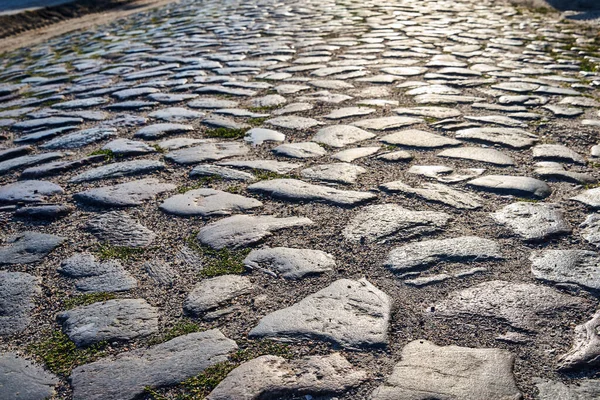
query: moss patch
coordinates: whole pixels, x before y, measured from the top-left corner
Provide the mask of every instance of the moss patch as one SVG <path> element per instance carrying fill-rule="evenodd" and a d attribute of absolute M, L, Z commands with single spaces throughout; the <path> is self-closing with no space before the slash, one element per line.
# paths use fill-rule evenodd
<path fill-rule="evenodd" d="M 108 244 L 101 244 L 96 251 L 96 254 L 100 260 L 117 259 L 124 261 L 127 261 L 133 258 L 136 258 L 144 254 L 148 249 L 137 248 L 117 246 L 112 246 Z"/>
<path fill-rule="evenodd" d="M 201 277 L 212 277 L 229 274 L 241 274 L 245 272 L 245 268 L 243 261 L 250 251 L 250 249 L 233 250 L 226 248 L 215 250 L 210 247 L 201 245 L 197 242 L 196 237 L 197 233 L 193 233 L 186 241 L 188 246 L 204 257 L 205 261 L 203 269 L 199 273 Z"/>
<path fill-rule="evenodd" d="M 257 118 L 249 118 L 246 122 L 250 125 L 254 127 L 262 126 L 266 121 L 270 117 L 261 117 Z"/>
<path fill-rule="evenodd" d="M 257 180 L 263 180 L 284 179 L 291 179 L 295 178 L 291 175 L 287 174 L 281 174 L 276 172 L 264 170 L 254 169 L 252 173 L 256 176 Z"/>
<path fill-rule="evenodd" d="M 177 323 L 165 332 L 159 336 L 149 340 L 148 344 L 153 345 L 161 343 L 166 342 L 180 336 L 189 334 L 195 332 L 201 331 L 201 328 L 197 324 L 187 321 L 182 321 Z"/>
<path fill-rule="evenodd" d="M 104 155 L 106 161 L 112 161 L 115 157 L 114 151 L 107 149 L 104 150 L 100 149 L 93 152 L 89 153 L 89 156 L 100 155 Z"/>
<path fill-rule="evenodd" d="M 89 305 L 98 302 L 106 301 L 117 298 L 114 293 L 102 292 L 97 293 L 89 293 L 67 298 L 63 300 L 62 304 L 64 309 L 68 310 L 77 307 Z"/>
<path fill-rule="evenodd" d="M 206 137 L 215 138 L 238 139 L 243 138 L 247 130 L 243 129 L 218 128 L 217 128 L 216 129 L 212 129 L 205 131 Z"/>

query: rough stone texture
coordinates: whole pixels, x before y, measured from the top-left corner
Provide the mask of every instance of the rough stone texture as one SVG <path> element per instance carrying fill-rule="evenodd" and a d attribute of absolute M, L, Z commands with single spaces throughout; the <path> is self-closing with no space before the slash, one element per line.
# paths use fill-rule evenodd
<path fill-rule="evenodd" d="M 348 163 L 334 163 L 332 164 L 323 164 L 304 169 L 300 172 L 301 176 L 305 178 L 325 181 L 351 184 L 357 181 L 358 176 L 369 172 L 365 168 Z"/>
<path fill-rule="evenodd" d="M 590 290 L 600 290 L 600 256 L 597 252 L 582 250 L 545 250 L 541 252 L 533 253 L 530 259 L 532 263 L 531 269 L 533 276 L 537 279 L 550 282 L 557 284 L 574 284 Z"/>
<path fill-rule="evenodd" d="M 371 396 L 371 400 L 427 400 L 432 399 L 477 400 L 495 399 L 500 400 L 518 400 L 522 398 L 512 372 L 515 356 L 506 350 L 486 348 L 471 348 L 455 346 L 438 346 L 426 340 L 416 340 L 407 344 L 401 351 L 402 360 L 396 364 L 393 371 L 384 384 L 377 388 Z"/>
<path fill-rule="evenodd" d="M 106 242 L 113 246 L 130 247 L 145 247 L 150 245 L 156 237 L 155 233 L 137 222 L 124 211 L 113 211 L 98 215 L 88 220 L 87 229 L 102 242 Z"/>
<path fill-rule="evenodd" d="M 476 209 L 482 207 L 482 199 L 465 191 L 454 189 L 446 185 L 426 182 L 422 184 L 420 188 L 411 187 L 399 181 L 382 184 L 381 187 L 385 190 L 391 192 L 399 192 L 420 197 L 430 201 L 437 202 L 459 209 Z"/>
<path fill-rule="evenodd" d="M 532 146 L 537 141 L 537 136 L 520 129 L 514 128 L 470 128 L 472 129 L 459 130 L 456 134 L 456 139 L 463 139 L 472 141 L 502 145 L 518 149 Z"/>
<path fill-rule="evenodd" d="M 246 181 L 253 181 L 257 178 L 252 174 L 246 172 L 240 171 L 225 167 L 210 165 L 200 165 L 195 167 L 190 173 L 190 177 L 212 177 L 210 176 L 220 177 L 227 180 Z"/>
<path fill-rule="evenodd" d="M 178 164 L 192 164 L 209 161 L 214 161 L 232 157 L 245 155 L 249 152 L 248 147 L 242 144 L 233 142 L 213 143 L 209 142 L 193 147 L 173 151 L 166 154 L 164 158 Z"/>
<path fill-rule="evenodd" d="M 58 271 L 67 276 L 76 279 L 75 285 L 78 290 L 85 292 L 114 292 L 127 291 L 137 287 L 137 282 L 123 267 L 120 262 L 116 260 L 98 261 L 92 254 L 86 253 L 77 253 L 62 262 Z"/>
<path fill-rule="evenodd" d="M 499 175 L 488 175 L 483 177 L 477 178 L 468 182 L 468 185 L 480 190 L 488 191 L 503 194 L 507 194 L 519 196 L 542 198 L 548 197 L 552 193 L 552 189 L 544 182 L 530 177 Z"/>
<path fill-rule="evenodd" d="M 600 215 L 593 214 L 588 216 L 584 222 L 579 226 L 581 230 L 581 234 L 584 239 L 595 246 L 600 247 Z"/>
<path fill-rule="evenodd" d="M 600 208 L 600 188 L 595 188 L 586 190 L 576 196 L 571 198 L 571 199 L 585 204 L 590 207 L 595 209 Z"/>
<path fill-rule="evenodd" d="M 551 236 L 570 233 L 571 229 L 558 205 L 547 203 L 536 203 L 519 202 L 508 205 L 492 214 L 492 218 L 497 222 L 505 225 L 516 234 L 527 240 L 542 240 Z"/>
<path fill-rule="evenodd" d="M 316 274 L 330 271 L 336 266 L 334 256 L 319 250 L 303 249 L 298 249 L 282 247 L 264 248 L 252 250 L 244 260 L 244 264 L 248 267 L 288 279 L 299 279 L 310 274 Z"/>
<path fill-rule="evenodd" d="M 442 212 L 416 211 L 409 210 L 394 204 L 382 204 L 369 206 L 362 208 L 342 231 L 343 236 L 348 240 L 356 242 L 383 242 L 401 240 L 410 238 L 437 231 L 443 228 L 450 220 L 450 215 Z"/>
<path fill-rule="evenodd" d="M 53 250 L 64 242 L 65 238 L 58 236 L 28 231 L 6 238 L 5 246 L 0 247 L 0 265 L 19 264 L 26 264 L 35 263 L 42 260 Z"/>
<path fill-rule="evenodd" d="M 463 290 L 451 293 L 446 299 L 439 302 L 432 308 L 431 314 L 436 317 L 451 318 L 459 318 L 479 317 L 492 318 L 518 329 L 537 331 L 542 323 L 550 323 L 549 318 L 559 312 L 572 312 L 587 307 L 588 302 L 580 298 L 567 295 L 547 287 L 525 283 L 518 283 L 496 280 L 482 283 Z"/>
<path fill-rule="evenodd" d="M 339 148 L 346 146 L 346 145 L 373 138 L 375 135 L 357 127 L 349 125 L 333 125 L 320 129 L 312 139 L 315 142 L 324 144 L 328 146 Z"/>
<path fill-rule="evenodd" d="M 54 388 L 58 382 L 58 378 L 52 374 L 46 371 L 40 366 L 13 353 L 2 353 L 0 356 L 0 398 L 7 400 L 43 400 L 49 398 L 55 394 Z"/>
<path fill-rule="evenodd" d="M 600 380 L 585 379 L 577 381 L 574 385 L 566 385 L 561 382 L 556 382 L 539 378 L 533 380 L 539 391 L 537 399 L 542 400 L 594 400 L 600 398 Z"/>
<path fill-rule="evenodd" d="M 204 280 L 197 284 L 189 294 L 184 304 L 184 310 L 189 314 L 196 316 L 216 308 L 240 296 L 251 292 L 253 285 L 247 277 L 236 275 L 223 275 L 213 278 Z"/>
<path fill-rule="evenodd" d="M 579 163 L 585 163 L 585 159 L 580 155 L 574 151 L 565 146 L 560 145 L 548 144 L 544 144 L 535 146 L 532 150 L 534 159 L 547 160 L 552 160 Z"/>
<path fill-rule="evenodd" d="M 393 133 L 382 137 L 380 140 L 385 143 L 408 147 L 425 148 L 437 148 L 451 146 L 457 146 L 461 144 L 461 142 L 457 140 L 421 130 L 410 129 Z"/>
<path fill-rule="evenodd" d="M 207 400 L 250 400 L 285 396 L 286 398 L 304 395 L 319 395 L 343 393 L 349 389 L 358 385 L 367 379 L 367 372 L 354 368 L 343 356 L 338 353 L 325 356 L 314 356 L 293 360 L 287 360 L 281 357 L 269 355 L 262 356 L 249 361 L 241 365 L 228 374 L 226 378 L 207 396 Z"/>
<path fill-rule="evenodd" d="M 78 347 L 88 346 L 101 341 L 122 340 L 129 340 L 150 335 L 158 332 L 158 309 L 151 306 L 143 299 L 116 299 L 75 308 L 58 314 L 57 319 L 62 326 L 63 330 Z"/>
<path fill-rule="evenodd" d="M 172 385 L 197 375 L 207 368 L 218 363 L 226 361 L 229 353 L 237 349 L 237 345 L 234 341 L 227 338 L 217 329 L 176 337 L 167 342 L 148 348 L 144 348 L 123 353 L 114 359 L 103 359 L 75 368 L 70 378 L 74 390 L 73 395 L 73 400 L 107 400 L 116 399 L 131 400 L 144 393 L 146 387 L 156 387 Z"/>
<path fill-rule="evenodd" d="M 29 325 L 30 319 L 29 314 L 35 306 L 33 302 L 34 298 L 41 295 L 40 279 L 26 273 L 0 271 L 0 336 L 12 335 L 21 332 Z"/>
<path fill-rule="evenodd" d="M 437 154 L 438 157 L 452 158 L 457 159 L 463 159 L 483 162 L 503 166 L 511 166 L 516 164 L 513 159 L 507 155 L 497 150 L 477 147 L 458 147 L 460 148 L 447 149 Z"/>
<path fill-rule="evenodd" d="M 386 346 L 388 339 L 388 330 L 391 307 L 391 299 L 383 292 L 364 279 L 356 281 L 347 279 L 340 279 L 323 289 L 305 298 L 299 302 L 287 308 L 273 312 L 262 318 L 256 327 L 249 332 L 249 337 L 275 338 L 279 340 L 293 340 L 314 338 L 333 342 L 347 348 L 355 348 L 377 346 Z"/>
<path fill-rule="evenodd" d="M 167 199 L 160 205 L 160 209 L 170 214 L 174 214 L 180 216 L 210 216 L 229 215 L 235 213 L 243 213 L 258 208 L 262 207 L 263 203 L 257 200 L 239 195 L 212 189 L 195 189 L 171 197 Z"/>
<path fill-rule="evenodd" d="M 218 221 L 205 226 L 200 231 L 197 236 L 197 240 L 202 244 L 207 245 L 215 249 L 220 249 L 226 247 L 238 248 L 247 246 L 258 242 L 272 235 L 272 232 L 287 228 L 308 226 L 314 224 L 309 218 L 297 217 L 278 218 L 270 215 L 253 216 L 243 215 L 239 215 L 222 219 Z"/>
<path fill-rule="evenodd" d="M 63 194 L 64 190 L 58 185 L 51 182 L 38 180 L 26 180 L 6 185 L 0 187 L 0 203 L 40 202 L 51 196 Z"/>
<path fill-rule="evenodd" d="M 310 142 L 301 142 L 299 143 L 293 143 L 285 144 L 275 147 L 273 150 L 274 153 L 279 156 L 285 156 L 293 158 L 312 158 L 321 157 L 328 153 L 327 151 L 316 143 Z"/>
<path fill-rule="evenodd" d="M 176 185 L 165 183 L 160 183 L 157 179 L 149 178 L 140 180 L 126 182 L 121 184 L 96 188 L 75 194 L 73 199 L 89 204 L 102 207 L 128 207 L 141 205 L 144 201 L 152 199 L 158 194 L 169 191 L 174 190 Z"/>
<path fill-rule="evenodd" d="M 568 370 L 582 368 L 592 368 L 600 365 L 600 311 L 597 311 L 590 320 L 575 327 L 573 346 L 568 352 L 560 357 L 558 361 L 560 370 Z M 598 388 L 600 395 L 600 385 Z"/>
<path fill-rule="evenodd" d="M 267 194 L 275 198 L 296 201 L 321 201 L 337 205 L 348 206 L 360 204 L 378 197 L 373 193 L 353 191 L 344 191 L 337 189 L 319 185 L 310 184 L 299 180 L 291 179 L 274 179 L 255 183 L 248 186 L 248 191 Z"/>
<path fill-rule="evenodd" d="M 434 263 L 445 262 L 460 262 L 483 261 L 493 259 L 497 260 L 503 258 L 499 243 L 488 239 L 472 236 L 465 236 L 456 238 L 439 240 L 428 240 L 409 244 L 392 249 L 384 265 L 395 271 L 401 271 L 424 267 Z"/>
<path fill-rule="evenodd" d="M 75 176 L 68 181 L 72 183 L 78 183 L 97 180 L 108 179 L 131 175 L 146 174 L 166 168 L 162 162 L 154 160 L 133 160 L 131 161 L 119 162 L 101 166 L 84 172 Z"/>

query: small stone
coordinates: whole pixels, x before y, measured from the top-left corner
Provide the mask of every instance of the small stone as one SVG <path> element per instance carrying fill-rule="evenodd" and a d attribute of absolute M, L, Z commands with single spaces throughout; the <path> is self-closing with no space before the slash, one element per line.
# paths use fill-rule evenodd
<path fill-rule="evenodd" d="M 202 244 L 207 245 L 218 250 L 226 247 L 235 248 L 245 247 L 258 242 L 272 235 L 273 231 L 289 228 L 309 226 L 315 224 L 309 218 L 295 217 L 279 218 L 269 215 L 254 216 L 244 215 L 238 215 L 225 218 L 207 225 L 201 228 L 197 236 L 197 240 Z"/>
<path fill-rule="evenodd" d="M 305 298 L 299 302 L 287 308 L 273 312 L 262 318 L 256 327 L 249 332 L 249 337 L 272 338 L 283 340 L 299 340 L 312 338 L 330 341 L 338 344 L 346 348 L 353 348 L 385 346 L 388 340 L 388 331 L 391 308 L 391 299 L 383 292 L 364 279 L 358 280 L 340 279 L 323 289 Z"/>
<path fill-rule="evenodd" d="M 458 147 L 460 148 L 447 149 L 437 154 L 438 157 L 442 157 L 458 159 L 462 159 L 485 162 L 488 163 L 503 166 L 510 166 L 515 165 L 514 160 L 506 154 L 494 149 L 475 147 Z"/>
<path fill-rule="evenodd" d="M 256 177 L 252 174 L 245 172 L 235 170 L 230 168 L 212 165 L 200 165 L 193 168 L 189 176 L 193 178 L 196 177 L 216 177 L 221 178 L 227 180 L 234 180 L 251 182 L 256 180 Z"/>
<path fill-rule="evenodd" d="M 152 231 L 140 224 L 123 211 L 113 211 L 104 213 L 90 219 L 87 224 L 87 228 L 99 241 L 108 243 L 113 246 L 124 247 L 131 247 L 136 248 L 149 246 L 156 238 L 156 234 Z"/>
<path fill-rule="evenodd" d="M 28 231 L 6 238 L 5 246 L 0 247 L 0 265 L 21 264 L 28 264 L 37 262 L 43 260 L 48 254 L 65 241 L 64 237 Z"/>
<path fill-rule="evenodd" d="M 77 253 L 62 262 L 58 271 L 67 276 L 76 279 L 75 286 L 78 290 L 85 292 L 118 292 L 131 290 L 137 287 L 137 281 L 123 267 L 117 260 L 97 261 L 93 255 L 86 253 Z"/>
<path fill-rule="evenodd" d="M 338 148 L 346 146 L 346 145 L 373 138 L 375 135 L 371 133 L 350 125 L 333 125 L 320 129 L 311 140 L 314 142 L 325 144 L 325 145 Z"/>
<path fill-rule="evenodd" d="M 451 146 L 457 146 L 461 144 L 460 141 L 425 131 L 412 129 L 397 132 L 384 136 L 379 140 L 385 143 L 408 147 L 423 148 L 427 149 L 432 148 L 437 148 Z"/>
<path fill-rule="evenodd" d="M 30 320 L 30 312 L 34 309 L 35 305 L 33 301 L 35 297 L 41 295 L 40 279 L 26 273 L 0 271 L 0 336 L 13 335 L 21 332 L 25 330 L 29 324 Z M 0 386 L 0 394 L 4 385 L 4 384 Z M 5 259 L 0 256 L 0 263 Z"/>
<path fill-rule="evenodd" d="M 535 144 L 537 140 L 537 136 L 520 129 L 514 128 L 473 128 L 469 129 L 459 130 L 456 134 L 456 139 L 464 139 L 479 142 L 503 145 L 517 149 L 529 147 Z"/>
<path fill-rule="evenodd" d="M 0 374 L 2 383 L 0 386 L 0 398 L 7 400 L 43 400 L 51 397 L 55 395 L 55 387 L 59 381 L 56 376 L 48 372 L 42 367 L 26 359 L 20 357 L 14 353 L 0 353 Z"/>
<path fill-rule="evenodd" d="M 79 347 L 88 346 L 101 341 L 120 340 L 130 340 L 135 338 L 148 336 L 158 332 L 158 309 L 149 305 L 144 299 L 116 299 L 75 308 L 58 314 L 57 319 L 66 335 Z"/>
<path fill-rule="evenodd" d="M 414 340 L 406 345 L 402 350 L 400 362 L 396 364 L 392 373 L 385 383 L 377 388 L 371 396 L 371 400 L 389 400 L 393 399 L 404 400 L 449 399 L 458 400 L 491 399 L 517 400 L 521 398 L 513 373 L 515 356 L 505 349 L 472 348 L 453 346 L 438 346 L 426 340 Z"/>
<path fill-rule="evenodd" d="M 197 316 L 214 309 L 242 295 L 249 294 L 253 286 L 249 279 L 245 277 L 237 275 L 223 275 L 214 278 L 206 279 L 197 284 L 187 298 L 184 305 L 184 309 L 189 315 Z"/>
<path fill-rule="evenodd" d="M 68 182 L 75 183 L 79 183 L 91 181 L 116 178 L 126 176 L 144 174 L 164 169 L 165 167 L 164 163 L 156 160 L 134 160 L 130 161 L 118 162 L 105 165 L 86 171 L 71 178 Z"/>
<path fill-rule="evenodd" d="M 177 277 L 177 272 L 166 263 L 158 261 L 151 261 L 144 263 L 144 268 L 150 278 L 156 283 L 161 286 L 172 287 Z"/>
<path fill-rule="evenodd" d="M 77 193 L 73 196 L 75 200 L 94 205 L 104 207 L 122 207 L 139 206 L 144 201 L 152 199 L 158 194 L 177 189 L 174 184 L 161 183 L 156 179 L 141 179 L 111 186 L 100 187 Z"/>
<path fill-rule="evenodd" d="M 242 143 L 232 142 L 226 142 L 218 143 L 208 142 L 199 145 L 199 146 L 187 148 L 170 152 L 165 155 L 165 159 L 182 165 L 192 164 L 209 161 L 215 161 L 236 156 L 246 155 L 250 149 Z"/>
<path fill-rule="evenodd" d="M 585 160 L 582 156 L 565 146 L 560 145 L 546 144 L 538 145 L 533 148 L 533 155 L 534 159 L 541 160 L 571 162 L 583 164 Z"/>
<path fill-rule="evenodd" d="M 334 257 L 331 255 L 322 251 L 307 249 L 297 249 L 280 247 L 274 248 L 264 248 L 252 250 L 248 256 L 244 259 L 244 263 L 247 267 L 261 271 L 288 279 L 300 279 L 307 275 L 323 273 L 331 270 L 336 266 Z"/>
<path fill-rule="evenodd" d="M 305 393 L 317 395 L 332 394 L 343 394 L 367 379 L 366 371 L 356 369 L 342 356 L 338 353 L 325 356 L 312 356 L 294 360 L 287 360 L 281 357 L 269 355 L 264 355 L 244 363 L 228 374 L 206 398 L 208 400 L 252 400 L 264 397 L 272 398 L 284 396 L 286 398 L 296 398 L 302 395 L 308 400 L 313 398 Z"/>
<path fill-rule="evenodd" d="M 29 203 L 42 202 L 48 197 L 63 194 L 64 190 L 58 185 L 51 182 L 38 180 L 23 180 L 8 185 L 0 186 L 0 203 L 6 203 L 10 204 L 21 203 Z"/>
<path fill-rule="evenodd" d="M 506 226 L 516 234 L 527 240 L 542 240 L 551 236 L 570 233 L 571 229 L 564 217 L 563 213 L 556 204 L 540 203 L 516 202 L 505 207 L 492 214 L 492 218 L 497 222 Z"/>
<path fill-rule="evenodd" d="M 312 179 L 333 182 L 346 183 L 348 184 L 355 183 L 359 175 L 369 172 L 365 168 L 349 163 L 335 163 L 333 164 L 324 164 L 304 169 L 300 173 L 302 177 Z"/>
<path fill-rule="evenodd" d="M 165 200 L 159 207 L 164 212 L 181 216 L 208 216 L 229 215 L 235 213 L 243 213 L 260 207 L 264 204 L 257 200 L 239 195 L 207 188 L 203 189 L 190 190 L 184 193 L 173 196 Z"/>
<path fill-rule="evenodd" d="M 529 177 L 501 175 L 488 175 L 483 177 L 477 178 L 468 182 L 467 185 L 480 190 L 502 194 L 526 197 L 544 198 L 549 196 L 553 191 L 545 182 Z"/>
<path fill-rule="evenodd" d="M 300 142 L 296 143 L 283 144 L 276 147 L 272 150 L 276 155 L 302 159 L 304 158 L 308 158 L 323 157 L 328 152 L 316 143 L 312 142 Z"/>

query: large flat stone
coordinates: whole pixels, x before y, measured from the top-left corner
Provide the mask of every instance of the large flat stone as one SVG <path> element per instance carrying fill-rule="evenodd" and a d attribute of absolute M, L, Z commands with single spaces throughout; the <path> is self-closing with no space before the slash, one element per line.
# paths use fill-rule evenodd
<path fill-rule="evenodd" d="M 119 261 L 115 260 L 97 261 L 93 255 L 88 253 L 77 253 L 62 262 L 58 270 L 62 274 L 75 279 L 75 287 L 79 290 L 85 292 L 116 292 L 127 291 L 137 287 L 137 281 L 130 273 L 125 270 Z"/>
<path fill-rule="evenodd" d="M 206 279 L 197 284 L 189 294 L 184 304 L 184 310 L 190 315 L 197 316 L 223 305 L 239 296 L 250 293 L 253 286 L 249 279 L 245 277 L 237 275 L 223 275 L 214 278 Z"/>
<path fill-rule="evenodd" d="M 516 234 L 527 240 L 541 240 L 551 236 L 570 233 L 571 229 L 564 217 L 563 213 L 557 205 L 545 203 L 539 203 L 517 202 L 504 207 L 493 214 L 492 217 L 495 221 L 506 226 Z"/>
<path fill-rule="evenodd" d="M 92 218 L 88 222 L 86 228 L 101 241 L 114 246 L 129 247 L 145 247 L 150 245 L 156 237 L 155 233 L 139 223 L 123 211 L 114 211 L 103 213 Z"/>
<path fill-rule="evenodd" d="M 571 198 L 571 199 L 582 203 L 590 207 L 595 209 L 600 208 L 600 188 L 595 188 L 586 190 L 576 196 Z"/>
<path fill-rule="evenodd" d="M 285 247 L 276 247 L 274 248 L 264 248 L 252 250 L 244 260 L 244 264 L 248 267 L 288 279 L 299 279 L 307 275 L 322 273 L 333 269 L 336 265 L 334 257 L 329 254 L 319 250 L 287 248 Z"/>
<path fill-rule="evenodd" d="M 229 215 L 235 213 L 243 213 L 263 206 L 262 202 L 257 200 L 239 195 L 212 189 L 195 189 L 174 196 L 167 199 L 161 204 L 159 208 L 167 213 L 182 216 L 210 216 Z"/>
<path fill-rule="evenodd" d="M 455 346 L 438 346 L 426 340 L 413 340 L 402 349 L 401 361 L 396 364 L 393 371 L 384 384 L 378 387 L 371 396 L 371 400 L 428 400 L 432 399 L 465 400 L 517 400 L 522 398 L 513 375 L 513 365 L 516 357 L 507 350 L 487 348 L 471 348 Z"/>
<path fill-rule="evenodd" d="M 383 183 L 380 187 L 389 192 L 398 192 L 410 195 L 415 195 L 429 201 L 441 203 L 459 209 L 476 209 L 482 207 L 482 199 L 479 197 L 462 190 L 452 188 L 444 184 L 424 182 L 420 187 L 412 187 L 400 181 Z"/>
<path fill-rule="evenodd" d="M 6 238 L 5 246 L 0 247 L 0 265 L 19 264 L 28 264 L 37 262 L 43 259 L 53 250 L 64 242 L 66 238 L 58 236 L 29 231 L 26 231 L 19 234 Z"/>
<path fill-rule="evenodd" d="M 49 197 L 65 193 L 61 186 L 48 181 L 34 180 L 24 180 L 2 186 L 0 186 L 0 203 L 11 203 L 34 202 L 40 202 Z"/>
<path fill-rule="evenodd" d="M 575 250 L 546 250 L 532 254 L 530 258 L 532 265 L 531 269 L 533 276 L 537 279 L 558 284 L 574 284 L 589 290 L 597 291 L 600 290 L 600 255 L 594 251 Z"/>
<path fill-rule="evenodd" d="M 493 149 L 477 147 L 460 147 L 458 148 L 448 149 L 436 154 L 439 157 L 477 161 L 503 166 L 510 166 L 515 165 L 514 160 L 509 156 L 497 150 Z"/>
<path fill-rule="evenodd" d="M 540 400 L 594 400 L 600 398 L 600 379 L 582 379 L 571 385 L 567 385 L 558 381 L 552 381 L 538 378 L 533 380 L 539 392 L 537 399 Z"/>
<path fill-rule="evenodd" d="M 12 272 L 0 271 L 0 336 L 11 335 L 21 332 L 29 325 L 30 319 L 30 312 L 35 306 L 33 299 L 42 294 L 42 290 L 40 286 L 41 280 L 29 274 L 20 272 Z"/>
<path fill-rule="evenodd" d="M 471 128 L 457 131 L 456 138 L 485 143 L 502 145 L 518 149 L 529 147 L 534 145 L 537 140 L 537 136 L 523 130 L 516 128 Z"/>
<path fill-rule="evenodd" d="M 116 399 L 131 400 L 144 393 L 146 387 L 157 387 L 173 385 L 199 374 L 210 366 L 226 361 L 229 353 L 238 348 L 234 341 L 227 338 L 217 329 L 194 333 L 175 338 L 167 342 L 147 348 L 143 348 L 123 353 L 113 359 L 109 358 L 103 359 L 75 368 L 70 378 L 72 384 L 74 400 L 112 400 Z"/>
<path fill-rule="evenodd" d="M 573 342 L 571 349 L 560 357 L 558 361 L 560 370 L 569 370 L 585 368 L 593 368 L 600 365 L 600 311 L 597 311 L 590 320 L 575 327 Z M 598 393 L 600 396 L 600 385 Z"/>
<path fill-rule="evenodd" d="M 498 175 L 487 175 L 470 181 L 466 184 L 480 190 L 501 194 L 528 197 L 543 198 L 547 197 L 552 193 L 552 189 L 544 182 L 534 178 L 520 176 Z"/>
<path fill-rule="evenodd" d="M 357 127 L 349 125 L 333 125 L 321 129 L 315 134 L 311 140 L 315 142 L 324 144 L 333 147 L 340 148 L 350 144 L 373 138 L 375 135 Z"/>
<path fill-rule="evenodd" d="M 209 161 L 215 161 L 236 156 L 248 154 L 249 148 L 243 144 L 235 142 L 229 142 L 217 143 L 207 142 L 197 146 L 173 151 L 166 154 L 164 159 L 180 164 L 194 164 Z"/>
<path fill-rule="evenodd" d="M 13 353 L 2 353 L 0 356 L 0 397 L 4 400 L 44 400 L 52 397 L 55 393 L 54 387 L 60 382 L 56 376 L 48 372 L 38 365 Z"/>
<path fill-rule="evenodd" d="M 460 141 L 440 135 L 425 131 L 413 129 L 406 130 L 397 132 L 384 136 L 379 140 L 385 143 L 407 147 L 423 148 L 426 149 L 453 146 L 457 146 L 461 144 Z"/>
<path fill-rule="evenodd" d="M 164 163 L 156 160 L 134 160 L 130 161 L 118 162 L 101 166 L 84 172 L 75 176 L 68 181 L 72 183 L 78 183 L 106 179 L 111 179 L 124 176 L 145 174 L 164 169 L 165 167 Z"/>
<path fill-rule="evenodd" d="M 157 179 L 149 178 L 147 179 L 137 180 L 111 186 L 100 187 L 77 193 L 73 196 L 75 200 L 101 207 L 128 207 L 141 205 L 144 201 L 152 199 L 158 194 L 173 190 L 177 187 L 169 183 L 160 183 Z"/>
<path fill-rule="evenodd" d="M 356 348 L 378 346 L 386 346 L 388 339 L 388 331 L 391 307 L 391 299 L 383 292 L 364 279 L 356 281 L 347 279 L 340 279 L 323 289 L 305 298 L 292 306 L 276 311 L 262 318 L 256 327 L 249 332 L 250 337 L 272 338 L 283 340 L 319 339 L 333 342 L 347 348 Z"/>

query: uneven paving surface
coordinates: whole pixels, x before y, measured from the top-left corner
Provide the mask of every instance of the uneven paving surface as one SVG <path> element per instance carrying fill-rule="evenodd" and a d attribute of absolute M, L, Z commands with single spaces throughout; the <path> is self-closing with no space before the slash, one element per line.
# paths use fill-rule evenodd
<path fill-rule="evenodd" d="M 582 27 L 492 1 L 453 0 L 341 1 L 209 1 L 181 2 L 94 30 L 58 37 L 45 44 L 5 55 L 0 61 L 0 389 L 2 399 L 105 399 L 278 399 L 600 399 L 600 340 L 597 308 L 600 283 L 599 171 L 600 79 L 594 71 L 600 60 L 598 36 Z"/>

